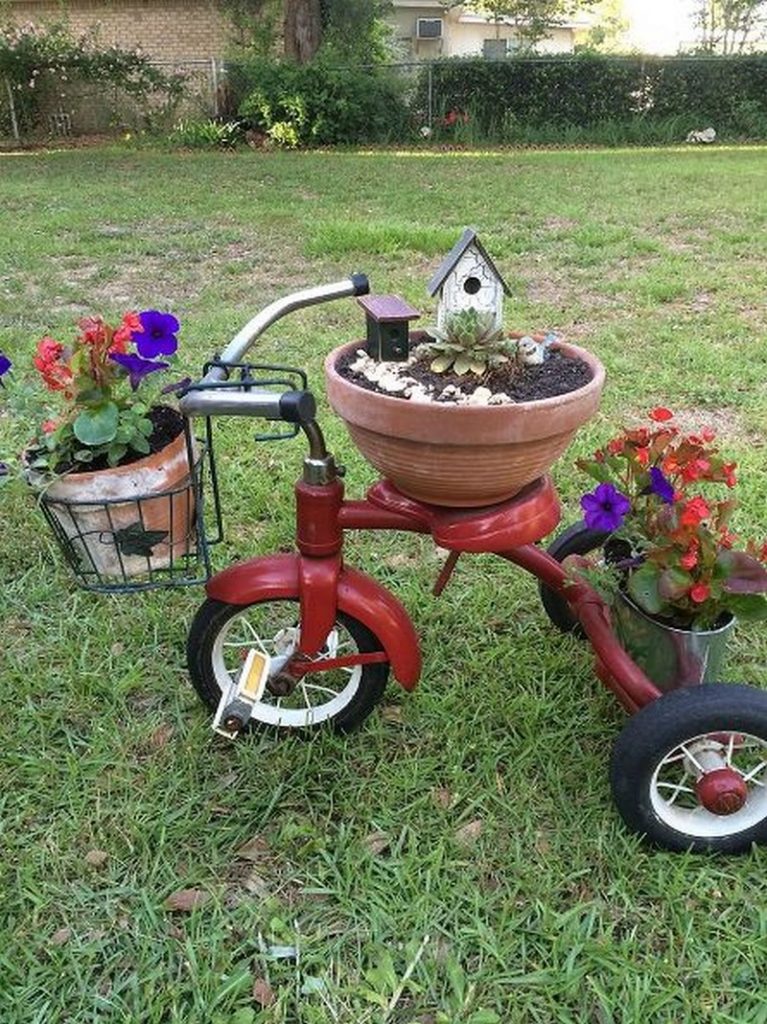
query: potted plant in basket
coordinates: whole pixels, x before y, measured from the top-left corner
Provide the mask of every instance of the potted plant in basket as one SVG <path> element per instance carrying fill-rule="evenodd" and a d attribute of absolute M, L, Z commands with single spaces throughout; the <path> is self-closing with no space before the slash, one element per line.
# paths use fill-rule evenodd
<path fill-rule="evenodd" d="M 160 397 L 178 387 L 158 388 L 156 374 L 169 368 L 177 347 L 178 320 L 170 314 L 150 310 L 125 314 L 116 328 L 98 316 L 81 319 L 76 339 L 68 346 L 48 336 L 39 341 L 33 361 L 47 394 L 37 434 L 24 454 L 26 480 L 40 492 L 40 501 L 67 554 L 86 575 L 126 577 L 163 567 L 189 553 L 194 507 L 192 483 L 183 417 Z"/>
<path fill-rule="evenodd" d="M 368 313 L 368 336 L 365 350 L 356 341 L 330 352 L 325 364 L 327 392 L 331 405 L 344 421 L 355 443 L 368 460 L 406 495 L 425 502 L 448 506 L 483 506 L 507 500 L 547 471 L 568 445 L 578 427 L 596 413 L 604 381 L 604 369 L 591 353 L 548 336 L 507 332 L 503 329 L 502 298 L 509 290 L 473 231 L 468 228 L 431 280 L 428 291 L 440 294 L 436 328 L 408 335 L 407 322 L 419 314 L 395 297 L 367 297 L 359 300 Z M 390 342 L 387 359 L 381 337 Z"/>
<path fill-rule="evenodd" d="M 730 526 L 736 503 L 732 496 L 718 497 L 712 493 L 716 486 L 734 489 L 736 463 L 727 461 L 713 444 L 716 433 L 707 427 L 697 434 L 680 431 L 669 409 L 657 408 L 650 413 L 650 424 L 626 429 L 588 459 L 578 460 L 577 466 L 598 482 L 595 489 L 581 498 L 586 528 L 604 540 L 603 555 L 598 563 L 573 555 L 576 571 L 583 573 L 610 605 L 620 643 L 658 686 L 664 689 L 719 679 L 724 643 L 736 620 L 754 621 L 767 619 L 767 545 L 749 541 L 740 548 Z"/>

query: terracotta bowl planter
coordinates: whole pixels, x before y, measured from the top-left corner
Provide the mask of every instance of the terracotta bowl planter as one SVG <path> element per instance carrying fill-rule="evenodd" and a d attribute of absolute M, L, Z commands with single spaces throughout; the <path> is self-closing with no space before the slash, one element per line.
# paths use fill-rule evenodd
<path fill-rule="evenodd" d="M 41 488 L 41 500 L 67 557 L 85 577 L 127 578 L 168 567 L 175 561 L 196 552 L 194 485 L 188 461 L 186 438 L 184 431 L 160 451 L 124 466 L 62 476 Z M 39 488 L 40 481 L 30 477 L 30 484 Z"/>
<path fill-rule="evenodd" d="M 563 354 L 581 358 L 592 370 L 592 380 L 582 388 L 563 395 L 535 401 L 499 406 L 458 406 L 445 403 L 412 402 L 363 389 L 341 376 L 335 368 L 342 353 L 358 349 L 363 343 L 358 341 L 339 347 L 329 354 L 325 363 L 326 390 L 332 408 L 343 419 L 354 442 L 365 458 L 405 495 L 431 504 L 461 507 L 495 504 L 517 494 L 524 486 L 546 473 L 568 446 L 578 427 L 590 419 L 598 408 L 605 377 L 604 369 L 598 359 L 586 350 L 564 343 L 557 346 Z"/>

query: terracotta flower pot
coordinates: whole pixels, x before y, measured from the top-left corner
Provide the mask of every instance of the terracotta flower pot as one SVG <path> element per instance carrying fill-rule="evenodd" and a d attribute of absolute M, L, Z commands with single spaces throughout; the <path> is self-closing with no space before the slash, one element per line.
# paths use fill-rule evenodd
<path fill-rule="evenodd" d="M 85 578 L 127 578 L 168 567 L 177 560 L 196 551 L 195 502 L 193 479 L 188 460 L 186 437 L 183 431 L 162 450 L 124 466 L 61 476 L 42 489 L 41 500 L 68 559 Z"/>
<path fill-rule="evenodd" d="M 585 386 L 566 394 L 541 400 L 497 406 L 459 406 L 448 403 L 419 402 L 392 397 L 361 388 L 339 374 L 336 365 L 342 353 L 356 350 L 362 343 L 354 342 L 331 351 L 325 362 L 326 387 L 331 406 L 344 421 L 355 444 L 368 461 L 406 495 L 431 504 L 464 507 L 488 505 L 505 500 L 548 471 L 569 444 L 578 427 L 590 419 L 597 410 L 605 376 L 604 369 L 595 355 L 568 343 L 556 346 L 563 354 L 582 359 L 592 370 L 592 379 Z"/>

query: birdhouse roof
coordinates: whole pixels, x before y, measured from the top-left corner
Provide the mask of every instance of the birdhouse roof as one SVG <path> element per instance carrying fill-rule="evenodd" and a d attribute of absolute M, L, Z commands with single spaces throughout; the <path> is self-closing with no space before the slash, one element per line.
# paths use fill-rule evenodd
<path fill-rule="evenodd" d="M 506 295 L 510 295 L 510 290 L 491 258 L 482 245 L 473 229 L 467 228 L 443 261 L 427 285 L 428 294 L 434 295 L 441 287 L 448 276 L 454 269 L 460 259 L 471 245 L 475 247 L 498 279 Z"/>

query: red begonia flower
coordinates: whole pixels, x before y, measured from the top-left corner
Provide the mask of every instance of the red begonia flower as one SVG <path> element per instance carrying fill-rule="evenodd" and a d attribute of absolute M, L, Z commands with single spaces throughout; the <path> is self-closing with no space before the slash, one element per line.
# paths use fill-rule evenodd
<path fill-rule="evenodd" d="M 689 589 L 689 595 L 692 601 L 696 603 L 702 603 L 710 597 L 711 591 L 709 585 L 702 583 L 698 583 Z"/>

